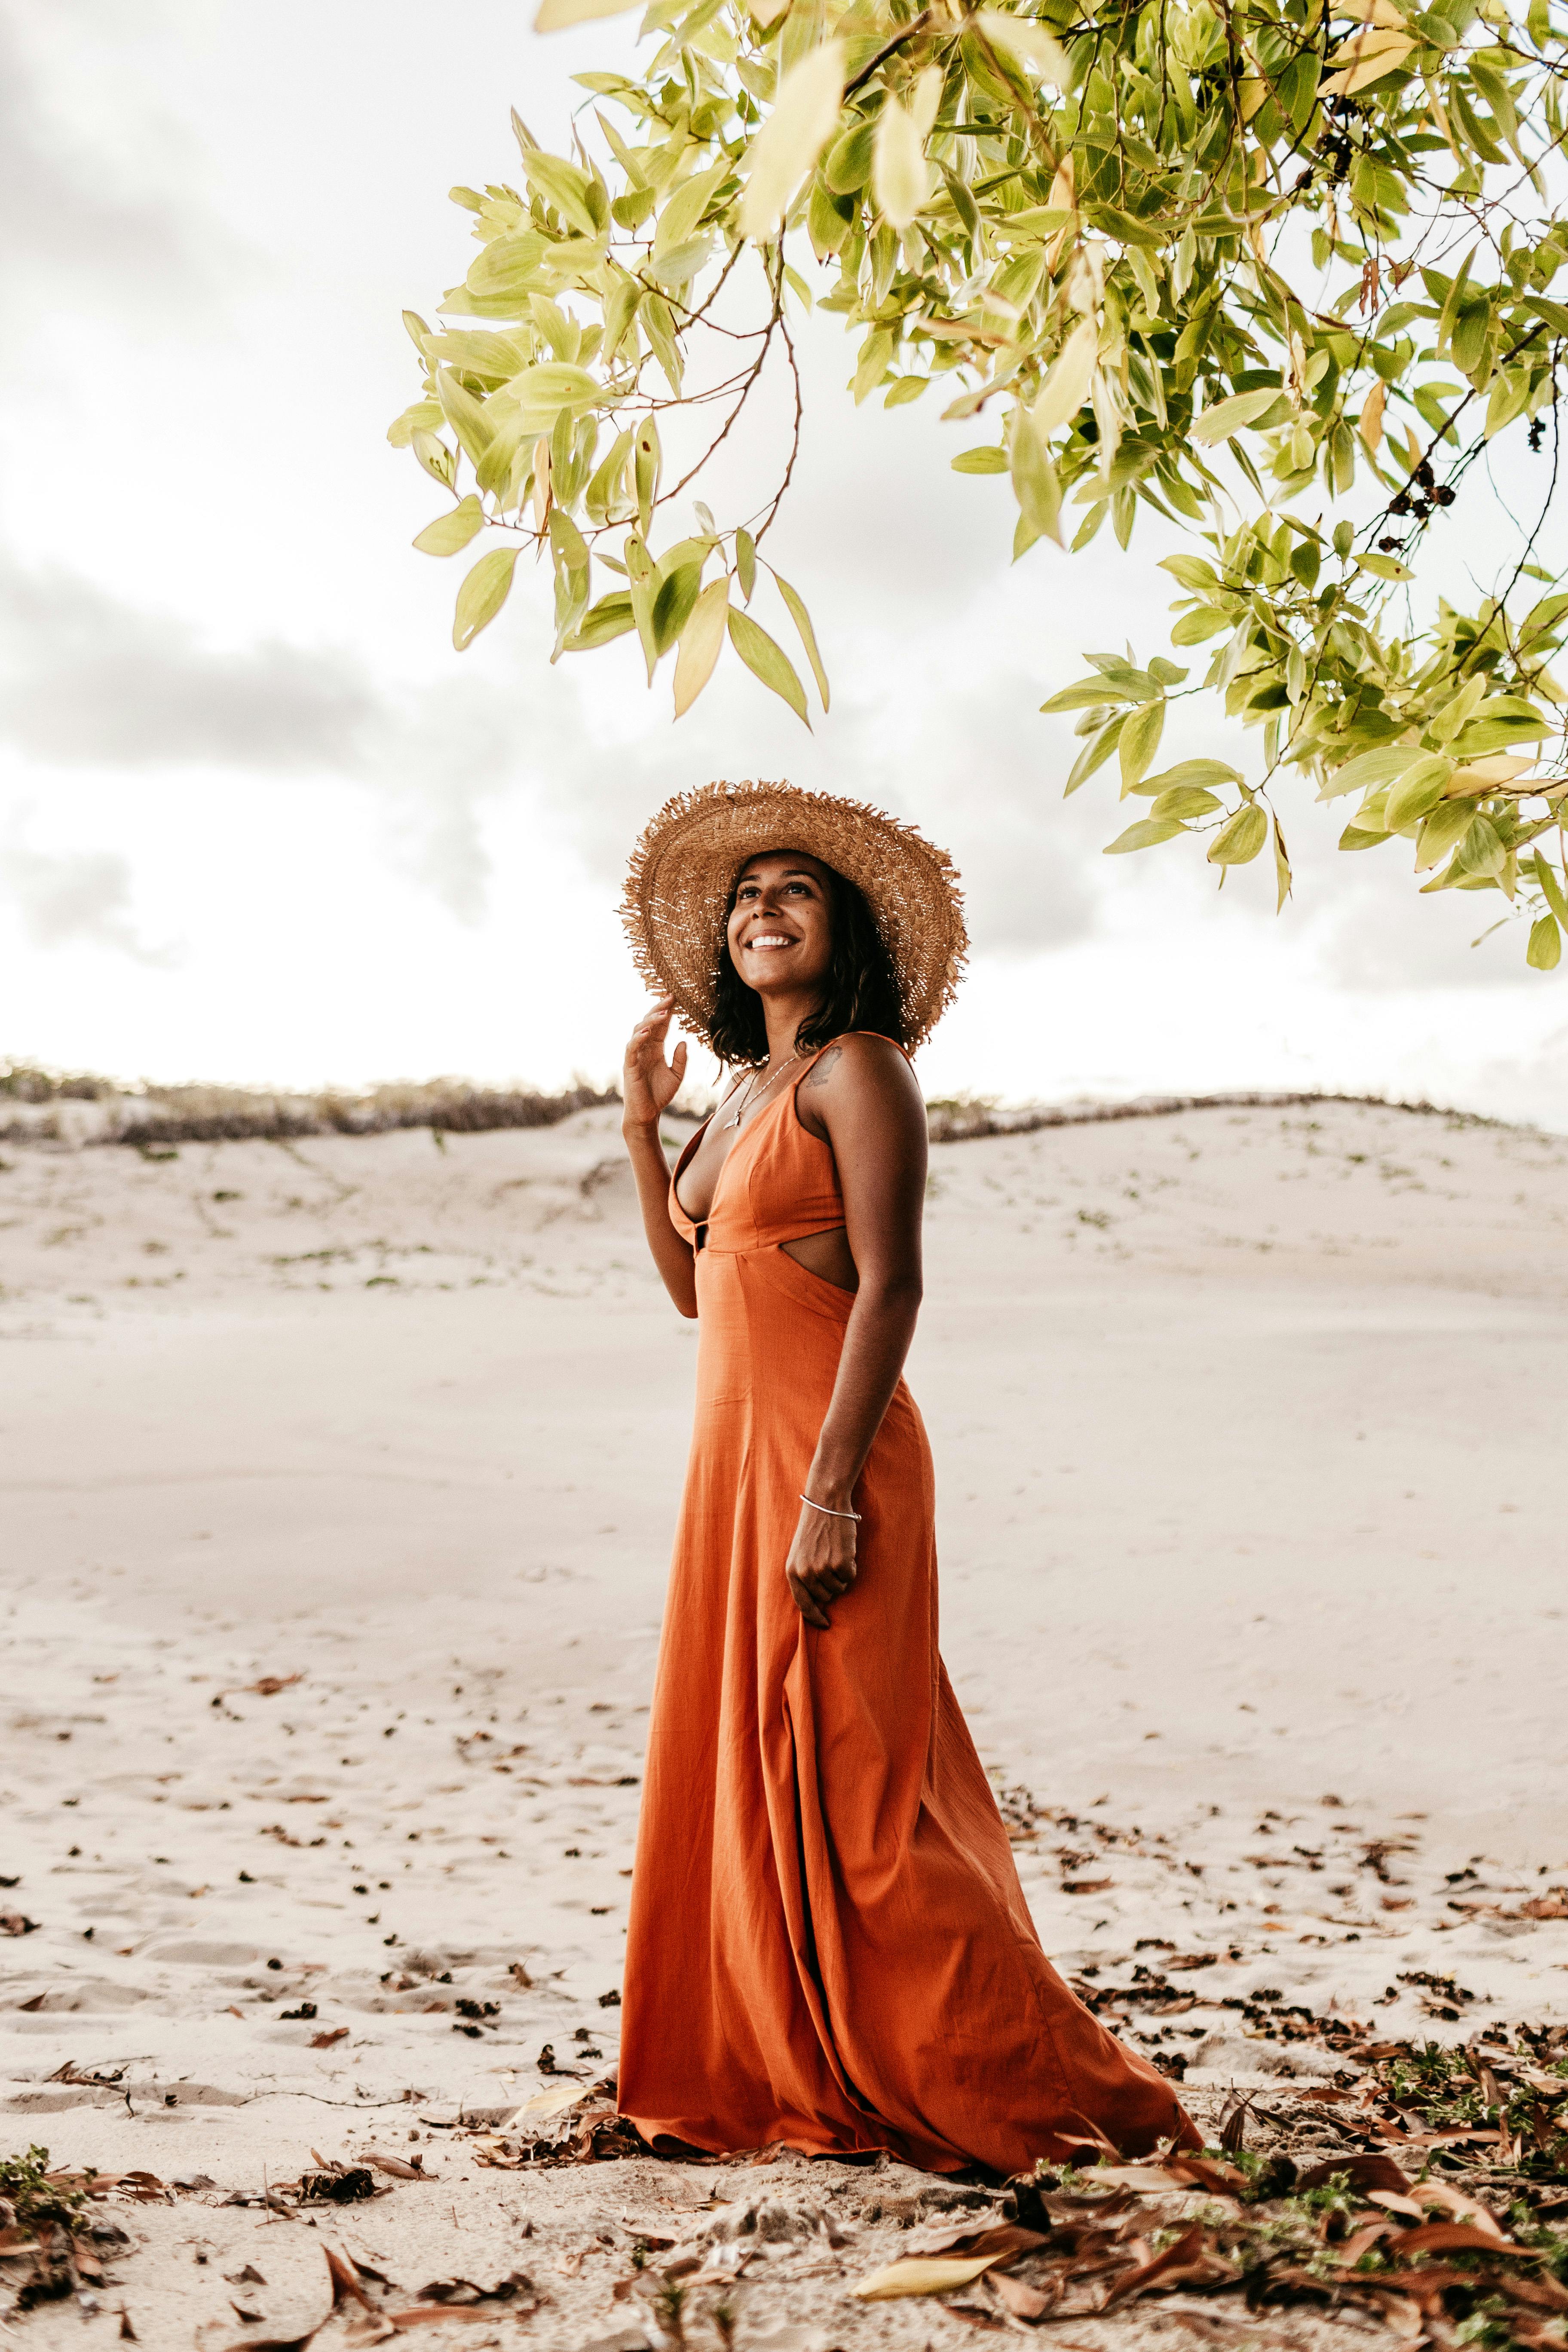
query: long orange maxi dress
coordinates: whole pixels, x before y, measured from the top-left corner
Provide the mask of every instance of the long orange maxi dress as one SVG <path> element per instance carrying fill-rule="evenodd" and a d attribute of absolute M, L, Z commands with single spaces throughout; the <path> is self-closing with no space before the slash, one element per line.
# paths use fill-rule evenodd
<path fill-rule="evenodd" d="M 1004 1823 L 939 1655 L 932 1459 L 920 1412 L 900 1379 L 858 1485 L 859 1577 L 821 1632 L 800 1617 L 783 1575 L 806 1475 L 833 1387 L 853 1297 L 801 1266 L 780 1244 L 845 1223 L 832 1150 L 801 1125 L 792 1087 L 743 1128 L 724 1164 L 695 1262 L 700 1325 L 695 1425 L 658 1665 L 630 1909 L 618 2094 L 620 2108 L 649 2140 L 665 2135 L 715 2154 L 782 2143 L 822 2156 L 886 2150 L 936 2173 L 981 2163 L 1011 2173 L 1089 2138 L 1138 2154 L 1165 2135 L 1197 2144 L 1170 2084 L 1092 2018 L 1046 1958 L 1023 1897 Z M 692 1139 L 670 1184 L 670 1217 L 684 1236 L 699 1240 L 675 1193 Z"/>

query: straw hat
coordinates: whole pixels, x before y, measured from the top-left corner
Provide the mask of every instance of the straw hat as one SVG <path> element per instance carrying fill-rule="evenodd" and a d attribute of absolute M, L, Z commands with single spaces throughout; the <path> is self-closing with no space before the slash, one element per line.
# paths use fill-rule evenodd
<path fill-rule="evenodd" d="M 924 1041 L 956 992 L 969 948 L 957 874 L 948 856 L 910 827 L 866 804 L 776 782 L 714 782 L 668 800 L 645 830 L 634 849 L 621 912 L 638 971 L 653 990 L 671 994 L 684 1024 L 707 1037 L 730 898 L 739 870 L 748 858 L 768 850 L 803 850 L 855 884 L 865 897 L 892 960 L 910 1051 Z"/>

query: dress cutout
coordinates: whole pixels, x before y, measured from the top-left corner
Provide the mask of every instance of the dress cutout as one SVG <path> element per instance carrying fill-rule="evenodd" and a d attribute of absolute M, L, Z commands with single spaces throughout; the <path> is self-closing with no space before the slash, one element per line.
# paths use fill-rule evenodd
<path fill-rule="evenodd" d="M 858 1485 L 859 1578 L 820 1632 L 797 1612 L 783 1572 L 806 1475 L 831 1394 L 853 1297 L 798 1264 L 780 1244 L 845 1223 L 832 1150 L 801 1124 L 793 1086 L 742 1129 L 721 1172 L 695 1270 L 700 1325 L 694 1435 L 677 1535 L 651 1716 L 628 1927 L 618 2101 L 638 2130 L 718 2154 L 782 2143 L 814 2155 L 889 2152 L 935 2173 L 980 2163 L 1005 2173 L 1066 2157 L 1086 2138 L 1144 2154 L 1163 2136 L 1200 2145 L 1168 2082 L 1092 2018 L 1046 1958 L 1024 1899 L 1004 1823 L 939 1655 L 932 1458 L 917 1405 L 900 1379 Z M 675 1194 L 694 1136 L 670 1183 L 671 1221 L 689 1241 L 698 1233 Z"/>

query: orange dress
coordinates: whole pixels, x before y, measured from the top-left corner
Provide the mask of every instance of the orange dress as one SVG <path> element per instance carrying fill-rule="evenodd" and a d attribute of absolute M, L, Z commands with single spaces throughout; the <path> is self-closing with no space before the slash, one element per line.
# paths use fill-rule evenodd
<path fill-rule="evenodd" d="M 801 1124 L 792 1087 L 742 1129 L 721 1171 L 695 1269 L 700 1325 L 695 1424 L 656 1679 L 630 1910 L 618 2091 L 620 2108 L 649 2140 L 663 2134 L 714 2154 L 781 2143 L 822 2156 L 885 2150 L 937 2173 L 980 2163 L 1010 2173 L 1090 2139 L 1139 2154 L 1164 2135 L 1198 2144 L 1169 2083 L 1091 2017 L 1047 1960 L 1025 1903 L 1004 1823 L 939 1655 L 932 1458 L 917 1405 L 900 1379 L 858 1485 L 859 1578 L 820 1632 L 798 1614 L 783 1572 L 854 1300 L 779 1246 L 845 1223 L 832 1150 Z M 689 1240 L 699 1234 L 675 1197 L 692 1139 L 671 1183 L 671 1220 Z"/>

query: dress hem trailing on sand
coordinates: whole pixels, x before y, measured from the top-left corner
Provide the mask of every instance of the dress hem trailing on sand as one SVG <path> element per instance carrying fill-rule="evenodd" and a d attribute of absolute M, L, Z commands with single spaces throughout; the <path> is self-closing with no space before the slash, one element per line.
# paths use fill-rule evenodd
<path fill-rule="evenodd" d="M 1025 1903 L 1005 1826 L 939 1655 L 932 1465 L 919 1409 L 900 1380 L 858 1485 L 859 1576 L 822 1632 L 798 1615 L 783 1573 L 854 1298 L 798 1264 L 782 1244 L 845 1223 L 831 1150 L 801 1124 L 793 1087 L 744 1127 L 723 1167 L 695 1261 L 700 1327 L 694 1437 L 679 1520 L 653 1703 L 628 1927 L 618 2104 L 648 2140 L 668 2137 L 715 2154 L 782 2143 L 821 2156 L 889 2152 L 934 2172 L 981 2163 L 1006 2173 L 1091 2144 L 1137 2154 L 1165 2137 L 1198 2143 L 1169 2083 L 1093 2020 L 1047 1960 Z M 671 1219 L 696 1243 L 675 1191 L 695 1137 L 670 1184 Z"/>

